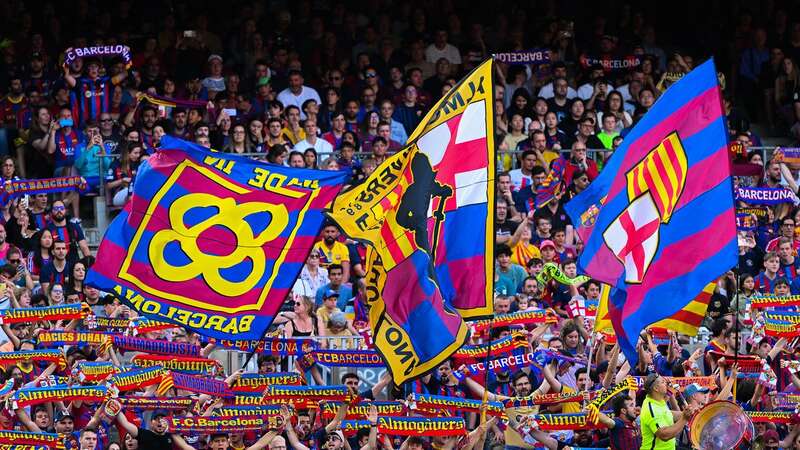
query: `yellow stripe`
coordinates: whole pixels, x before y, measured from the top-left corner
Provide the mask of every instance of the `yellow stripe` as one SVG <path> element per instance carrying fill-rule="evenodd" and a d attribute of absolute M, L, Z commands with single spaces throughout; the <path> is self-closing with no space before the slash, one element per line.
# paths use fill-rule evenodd
<path fill-rule="evenodd" d="M 668 218 L 672 212 L 677 201 L 680 190 L 675 169 L 669 156 L 669 153 L 666 148 L 664 145 L 660 146 L 657 156 L 661 159 L 671 186 L 669 194 L 673 201 L 669 203 L 669 211 Z M 676 145 L 674 142 L 672 146 Z"/>
<path fill-rule="evenodd" d="M 690 325 L 688 323 L 672 319 L 665 319 L 652 325 L 656 327 L 666 328 L 689 336 L 693 336 L 697 334 L 698 328 Z"/>
<path fill-rule="evenodd" d="M 651 194 L 657 195 L 664 209 L 663 212 L 662 223 L 671 213 L 672 207 L 671 202 L 671 198 L 664 185 L 657 170 L 654 159 L 655 154 L 651 154 L 647 161 L 647 169 L 655 187 L 657 192 Z"/>
<path fill-rule="evenodd" d="M 682 309 L 682 311 L 686 311 L 694 313 L 700 315 L 704 315 L 708 307 L 708 304 L 693 300 L 687 306 Z"/>

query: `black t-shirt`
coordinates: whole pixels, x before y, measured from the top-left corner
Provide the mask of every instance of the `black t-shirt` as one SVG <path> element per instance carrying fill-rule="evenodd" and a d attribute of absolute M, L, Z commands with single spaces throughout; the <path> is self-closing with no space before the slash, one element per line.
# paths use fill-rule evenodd
<path fill-rule="evenodd" d="M 537 222 L 541 218 L 548 218 L 551 222 L 553 230 L 563 229 L 568 225 L 572 225 L 571 221 L 560 201 L 559 204 L 555 212 L 552 212 L 548 206 L 544 206 L 538 209 L 534 213 L 534 221 Z"/>
<path fill-rule="evenodd" d="M 495 224 L 496 236 L 512 236 L 516 231 L 519 225 L 517 222 L 506 219 L 503 223 L 496 222 Z"/>
<path fill-rule="evenodd" d="M 139 448 L 151 450 L 172 450 L 172 437 L 168 434 L 160 435 L 146 429 L 138 428 L 138 434 L 137 439 L 139 444 Z"/>

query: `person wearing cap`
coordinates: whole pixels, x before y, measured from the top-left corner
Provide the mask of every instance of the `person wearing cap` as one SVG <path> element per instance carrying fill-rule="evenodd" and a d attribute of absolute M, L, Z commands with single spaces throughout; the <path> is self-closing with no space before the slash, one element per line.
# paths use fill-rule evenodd
<path fill-rule="evenodd" d="M 644 389 L 647 395 L 641 407 L 640 424 L 642 439 L 641 449 L 662 450 L 674 450 L 676 446 L 676 436 L 681 432 L 688 421 L 697 410 L 689 405 L 683 412 L 675 412 L 670 410 L 666 402 L 668 387 L 667 379 L 657 374 L 649 374 L 644 383 Z"/>
<path fill-rule="evenodd" d="M 304 85 L 304 79 L 302 73 L 298 70 L 289 70 L 288 81 L 289 86 L 278 94 L 277 99 L 285 106 L 293 105 L 301 109 L 300 116 L 301 120 L 306 120 L 306 115 L 302 111 L 302 106 L 304 102 L 310 99 L 316 100 L 317 104 L 322 103 L 318 93 L 314 88 Z"/>
<path fill-rule="evenodd" d="M 542 263 L 557 262 L 557 256 L 556 249 L 555 245 L 553 241 L 549 239 L 544 239 L 539 245 L 540 254 L 541 254 Z"/>
<path fill-rule="evenodd" d="M 202 80 L 201 84 L 209 93 L 209 95 L 212 99 L 218 92 L 226 91 L 225 80 L 222 75 L 223 69 L 223 58 L 217 54 L 212 54 L 207 58 L 208 71 L 209 75 Z"/>

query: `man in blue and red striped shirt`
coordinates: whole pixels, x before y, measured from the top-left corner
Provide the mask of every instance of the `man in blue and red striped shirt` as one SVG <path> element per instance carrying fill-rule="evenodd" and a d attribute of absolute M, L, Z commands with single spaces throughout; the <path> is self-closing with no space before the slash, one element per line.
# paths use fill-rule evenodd
<path fill-rule="evenodd" d="M 68 66 L 64 70 L 64 77 L 67 84 L 72 90 L 70 94 L 70 102 L 76 127 L 80 128 L 84 124 L 89 121 L 99 121 L 100 114 L 110 112 L 113 87 L 121 83 L 127 76 L 127 72 L 123 71 L 113 77 L 105 76 L 100 76 L 100 61 L 94 59 L 87 62 L 87 76 L 76 79 L 70 72 Z"/>
<path fill-rule="evenodd" d="M 634 399 L 625 394 L 623 395 L 617 395 L 613 400 L 613 406 L 614 418 L 611 418 L 601 412 L 599 413 L 600 420 L 610 431 L 610 448 L 613 450 L 620 450 L 639 449 L 642 443 L 642 439 L 639 425 L 636 422 L 636 403 Z"/>

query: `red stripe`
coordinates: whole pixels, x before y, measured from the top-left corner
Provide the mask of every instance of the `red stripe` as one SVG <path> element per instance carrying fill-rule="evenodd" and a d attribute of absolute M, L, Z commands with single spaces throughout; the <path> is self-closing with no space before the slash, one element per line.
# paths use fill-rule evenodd
<path fill-rule="evenodd" d="M 693 327 L 698 327 L 703 321 L 705 316 L 701 315 L 688 311 L 684 309 L 679 311 L 667 319 L 675 320 L 681 322 Z"/>
<path fill-rule="evenodd" d="M 672 144 L 672 140 L 670 139 L 666 141 L 669 143 L 669 149 L 672 149 L 667 154 L 675 172 L 677 179 L 680 181 L 683 177 L 685 175 L 683 166 L 677 152 Z M 676 135 L 675 139 L 680 143 L 679 137 Z"/>
<path fill-rule="evenodd" d="M 669 209 L 670 214 L 672 210 L 672 205 L 675 201 L 675 188 L 671 183 L 669 175 L 669 169 L 664 162 L 662 152 L 656 151 L 653 155 L 653 162 L 657 172 L 658 172 L 658 176 L 663 185 L 668 197 L 668 204 L 664 207 Z M 658 193 L 657 189 L 654 194 Z M 664 150 L 669 151 L 669 148 Z M 668 141 L 664 143 L 667 145 Z"/>
<path fill-rule="evenodd" d="M 645 182 L 652 195 L 652 197 L 655 202 L 660 215 L 663 217 L 666 206 L 662 202 L 655 187 L 655 182 L 649 169 L 646 165 L 642 164 L 642 171 Z"/>

